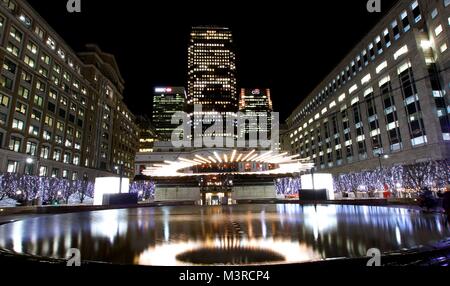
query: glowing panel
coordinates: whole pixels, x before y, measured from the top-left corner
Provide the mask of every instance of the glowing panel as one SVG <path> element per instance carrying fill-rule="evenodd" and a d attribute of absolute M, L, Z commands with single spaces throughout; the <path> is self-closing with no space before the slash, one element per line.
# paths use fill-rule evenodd
<path fill-rule="evenodd" d="M 311 174 L 301 176 L 301 185 L 303 189 L 307 189 L 311 190 L 314 189 L 321 190 L 326 189 L 327 191 L 327 196 L 329 200 L 335 200 L 334 191 L 333 178 L 331 174 L 321 173 L 323 174 L 314 174 L 314 187 L 313 184 L 313 178 Z"/>
<path fill-rule="evenodd" d="M 98 177 L 95 182 L 94 195 L 94 205 L 102 205 L 103 201 L 103 194 L 118 194 L 120 190 L 120 177 Z M 129 178 L 122 178 L 122 186 L 121 193 L 129 193 Z"/>

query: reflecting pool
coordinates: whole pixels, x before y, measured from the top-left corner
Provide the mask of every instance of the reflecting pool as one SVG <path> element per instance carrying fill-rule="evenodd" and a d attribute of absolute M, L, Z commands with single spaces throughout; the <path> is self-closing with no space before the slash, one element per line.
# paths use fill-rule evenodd
<path fill-rule="evenodd" d="M 288 205 L 244 205 L 224 207 L 169 207 L 110 210 L 45 216 L 27 219 L 13 223 L 0 226 L 0 247 L 18 252 L 48 257 L 65 258 L 68 250 L 72 248 L 79 248 L 83 260 L 130 264 L 171 266 L 178 265 L 232 265 L 298 263 L 332 258 L 365 256 L 369 248 L 377 248 L 384 252 L 390 252 L 433 243 L 450 236 L 450 229 L 444 226 L 444 218 L 436 214 L 423 214 L 417 211 L 404 208 L 330 205 L 304 206 Z"/>

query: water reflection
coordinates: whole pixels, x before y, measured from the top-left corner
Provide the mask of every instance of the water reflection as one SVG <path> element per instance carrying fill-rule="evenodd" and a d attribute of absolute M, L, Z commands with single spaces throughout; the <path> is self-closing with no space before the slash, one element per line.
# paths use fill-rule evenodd
<path fill-rule="evenodd" d="M 313 261 L 329 258 L 365 256 L 367 249 L 375 247 L 385 252 L 389 252 L 431 243 L 450 236 L 450 230 L 443 225 L 442 217 L 431 214 L 424 215 L 418 212 L 400 208 L 357 206 L 349 206 L 251 205 L 205 208 L 197 207 L 179 207 L 145 208 L 125 210 L 111 210 L 86 213 L 57 215 L 30 219 L 0 226 L 0 247 L 10 249 L 20 253 L 28 253 L 42 256 L 63 258 L 69 248 L 80 248 L 83 260 L 89 260 L 128 264 L 155 265 L 190 265 L 195 263 L 208 264 L 267 262 L 268 263 L 283 263 Z M 210 252 L 210 259 L 203 261 L 196 259 Z"/>

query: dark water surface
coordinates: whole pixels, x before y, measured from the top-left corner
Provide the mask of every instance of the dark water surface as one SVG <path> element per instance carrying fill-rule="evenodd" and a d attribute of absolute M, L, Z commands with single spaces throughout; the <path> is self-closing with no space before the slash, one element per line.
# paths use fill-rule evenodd
<path fill-rule="evenodd" d="M 369 248 L 378 248 L 384 253 L 433 243 L 450 236 L 450 229 L 444 226 L 444 219 L 438 214 L 423 214 L 417 211 L 402 208 L 382 207 L 325 205 L 313 206 L 285 205 L 241 205 L 226 207 L 169 207 L 111 210 L 37 217 L 0 226 L 0 247 L 12 250 L 16 252 L 56 258 L 65 258 L 70 248 L 80 248 L 82 260 L 90 260 L 126 264 L 159 265 L 169 266 L 176 265 L 222 264 L 285 263 L 313 261 L 329 258 L 365 256 Z"/>

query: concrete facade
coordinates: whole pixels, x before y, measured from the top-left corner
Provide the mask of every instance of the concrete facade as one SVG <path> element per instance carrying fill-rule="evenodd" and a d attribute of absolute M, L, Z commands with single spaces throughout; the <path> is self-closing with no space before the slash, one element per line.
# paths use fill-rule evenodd
<path fill-rule="evenodd" d="M 301 154 L 302 158 L 308 158 L 316 163 L 316 169 L 336 174 L 367 170 L 399 164 L 410 164 L 430 160 L 450 159 L 450 104 L 449 67 L 450 5 L 448 0 L 418 1 L 401 0 L 387 14 L 338 66 L 311 93 L 296 109 L 287 120 L 288 128 L 282 139 L 282 149 L 289 150 L 293 154 Z"/>

